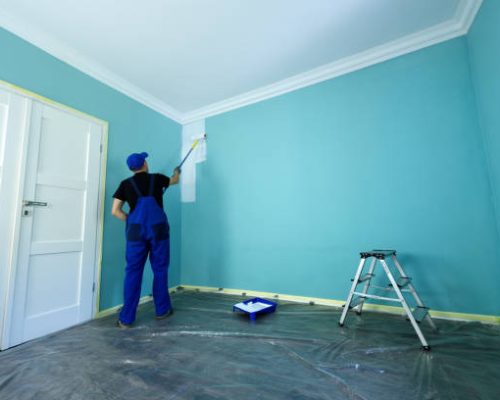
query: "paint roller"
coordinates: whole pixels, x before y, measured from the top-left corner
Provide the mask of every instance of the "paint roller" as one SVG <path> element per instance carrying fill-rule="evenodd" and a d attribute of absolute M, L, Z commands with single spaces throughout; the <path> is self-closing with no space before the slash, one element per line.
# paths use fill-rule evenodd
<path fill-rule="evenodd" d="M 193 143 L 191 147 L 181 162 L 175 169 L 179 170 L 180 171 L 182 166 L 184 163 L 188 158 L 192 152 L 197 146 L 200 142 L 204 141 L 207 139 L 207 135 L 206 133 L 200 138 L 196 139 Z"/>

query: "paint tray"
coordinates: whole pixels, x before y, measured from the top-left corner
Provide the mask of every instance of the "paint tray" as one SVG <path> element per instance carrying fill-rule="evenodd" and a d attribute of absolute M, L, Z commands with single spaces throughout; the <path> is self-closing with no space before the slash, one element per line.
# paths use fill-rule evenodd
<path fill-rule="evenodd" d="M 233 312 L 238 311 L 248 314 L 250 318 L 253 322 L 258 314 L 270 313 L 275 311 L 278 304 L 265 299 L 259 298 L 253 298 L 243 302 L 233 305 Z"/>

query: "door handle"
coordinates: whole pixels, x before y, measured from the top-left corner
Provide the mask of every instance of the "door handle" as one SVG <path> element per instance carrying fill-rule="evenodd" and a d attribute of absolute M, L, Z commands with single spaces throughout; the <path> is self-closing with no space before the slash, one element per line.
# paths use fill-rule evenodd
<path fill-rule="evenodd" d="M 23 203 L 24 206 L 30 206 L 47 207 L 48 205 L 48 203 L 47 202 L 31 201 L 26 201 L 26 199 Z"/>

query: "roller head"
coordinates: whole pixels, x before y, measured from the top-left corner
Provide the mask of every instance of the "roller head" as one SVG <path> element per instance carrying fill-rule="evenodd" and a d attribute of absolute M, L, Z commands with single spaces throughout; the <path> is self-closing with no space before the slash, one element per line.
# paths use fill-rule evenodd
<path fill-rule="evenodd" d="M 193 150 L 201 141 L 205 141 L 207 139 L 207 135 L 206 132 L 203 136 L 203 137 L 196 139 L 193 143 L 191 147 Z"/>

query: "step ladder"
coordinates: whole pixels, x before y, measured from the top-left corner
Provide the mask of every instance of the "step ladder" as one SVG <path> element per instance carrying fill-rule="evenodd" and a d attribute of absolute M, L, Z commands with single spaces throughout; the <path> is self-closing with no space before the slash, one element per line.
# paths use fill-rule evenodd
<path fill-rule="evenodd" d="M 354 308 L 359 316 L 362 311 L 363 305 L 366 299 L 380 300 L 393 302 L 401 304 L 419 339 L 424 350 L 430 350 L 430 347 L 425 338 L 420 328 L 419 323 L 425 319 L 434 330 L 437 331 L 436 327 L 428 312 L 429 310 L 424 304 L 418 295 L 411 282 L 411 278 L 406 275 L 401 265 L 397 259 L 395 250 L 374 250 L 366 252 L 360 252 L 361 259 L 348 296 L 347 301 L 343 309 L 339 323 L 343 327 L 348 311 Z M 387 287 L 382 287 L 371 284 L 377 262 L 380 262 L 390 282 Z M 369 289 L 375 289 L 387 292 L 395 293 L 397 297 L 389 297 L 376 295 L 368 293 Z M 416 304 L 412 311 L 407 300 L 405 299 L 404 294 L 410 294 Z M 388 259 L 391 259 L 398 273 L 396 276 L 392 273 L 388 263 Z M 370 258 L 369 267 L 365 274 L 363 270 Z M 358 285 L 362 285 L 361 290 L 357 290 Z"/>

